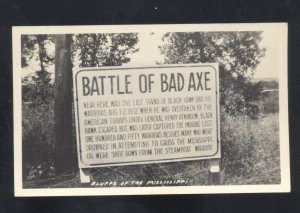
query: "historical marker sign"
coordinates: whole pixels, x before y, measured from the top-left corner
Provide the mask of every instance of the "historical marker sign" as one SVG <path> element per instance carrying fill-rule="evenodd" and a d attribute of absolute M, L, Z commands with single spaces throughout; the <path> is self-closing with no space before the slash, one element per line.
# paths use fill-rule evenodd
<path fill-rule="evenodd" d="M 74 73 L 74 88 L 76 123 L 79 160 L 79 166 L 83 168 L 105 166 L 192 160 L 201 159 L 220 158 L 219 115 L 218 80 L 218 64 L 194 64 L 192 65 L 182 65 L 149 67 L 121 68 L 117 67 L 91 68 L 80 69 Z"/>

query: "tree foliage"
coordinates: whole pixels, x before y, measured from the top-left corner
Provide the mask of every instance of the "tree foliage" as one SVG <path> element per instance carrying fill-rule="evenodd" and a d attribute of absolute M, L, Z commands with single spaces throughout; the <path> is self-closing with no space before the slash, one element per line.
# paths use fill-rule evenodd
<path fill-rule="evenodd" d="M 54 37 L 53 35 L 45 34 L 39 34 L 37 35 L 22 35 L 21 38 L 21 49 L 22 55 L 21 53 L 22 61 L 22 67 L 24 67 L 28 66 L 28 61 L 32 59 L 35 55 L 38 56 L 34 59 L 38 61 L 39 61 L 39 65 L 41 70 L 45 70 L 49 65 L 53 64 L 54 58 L 54 54 L 51 54 L 47 47 L 48 47 L 49 44 L 54 43 Z"/>
<path fill-rule="evenodd" d="M 103 34 L 79 34 L 75 36 L 75 49 L 79 55 L 80 67 L 88 67 L 111 66 L 119 66 L 130 61 L 129 55 L 139 50 L 134 46 L 138 43 L 138 38 L 137 33 L 105 33 Z"/>
<path fill-rule="evenodd" d="M 48 67 L 53 64 L 54 59 L 54 55 L 50 53 L 48 46 L 54 43 L 54 39 L 53 35 L 43 34 L 37 35 L 22 35 L 21 39 L 22 55 L 21 53 L 22 61 L 22 67 L 29 66 L 28 61 L 33 59 L 38 62 L 39 68 L 35 71 L 34 75 L 28 76 L 23 79 L 23 98 L 27 101 L 42 102 L 46 102 L 50 101 L 53 97 L 53 86 L 51 83 L 51 75 L 48 70 Z"/>
<path fill-rule="evenodd" d="M 138 41 L 137 33 L 113 33 L 105 34 L 101 34 L 78 34 L 73 36 L 72 55 L 73 62 L 78 59 L 80 68 L 81 67 L 115 66 L 121 65 L 130 61 L 129 55 L 137 51 L 136 45 Z M 50 46 L 54 46 L 55 40 L 54 35 L 44 34 L 37 35 L 22 35 L 21 39 L 22 67 L 24 68 L 30 65 L 27 63 L 33 59 L 39 68 L 31 75 L 23 78 L 23 101 L 46 102 L 53 100 L 54 96 L 53 86 L 51 73 L 49 71 L 49 67 L 54 64 L 54 54 Z M 74 60 L 76 53 L 80 57 Z"/>
<path fill-rule="evenodd" d="M 160 48 L 161 52 L 165 57 L 164 63 L 169 64 L 180 63 L 178 64 L 199 63 L 219 63 L 220 77 L 220 104 L 228 111 L 239 111 L 243 110 L 249 106 L 249 102 L 259 94 L 260 87 L 249 83 L 249 81 L 252 77 L 260 60 L 265 55 L 265 49 L 259 47 L 259 43 L 261 40 L 261 32 L 178 32 L 174 33 L 166 33 L 163 37 L 164 44 Z"/>

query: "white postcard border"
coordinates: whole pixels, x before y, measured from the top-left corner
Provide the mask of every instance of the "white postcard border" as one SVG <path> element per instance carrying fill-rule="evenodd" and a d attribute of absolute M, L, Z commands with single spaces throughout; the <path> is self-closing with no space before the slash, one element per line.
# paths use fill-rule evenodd
<path fill-rule="evenodd" d="M 289 145 L 288 110 L 288 84 L 287 53 L 287 23 L 249 23 L 245 24 L 213 24 L 161 25 L 127 25 L 71 26 L 42 26 L 20 27 L 13 27 L 12 32 L 13 37 L 12 41 L 13 53 L 13 103 L 14 131 L 14 182 L 15 196 L 68 196 L 91 195 L 137 195 L 160 194 L 210 194 L 233 193 L 257 193 L 290 192 L 290 168 Z M 21 91 L 21 34 L 51 34 L 86 33 L 141 32 L 145 33 L 149 32 L 174 32 L 197 31 L 262 31 L 268 29 L 277 33 L 279 37 L 280 61 L 279 83 L 280 87 L 279 95 L 280 99 L 279 104 L 280 114 L 279 112 L 280 126 L 280 155 L 281 177 L 281 183 L 274 185 L 229 185 L 207 186 L 188 186 L 148 187 L 125 187 L 103 188 L 68 188 L 34 189 L 24 189 L 22 186 L 22 124 Z"/>

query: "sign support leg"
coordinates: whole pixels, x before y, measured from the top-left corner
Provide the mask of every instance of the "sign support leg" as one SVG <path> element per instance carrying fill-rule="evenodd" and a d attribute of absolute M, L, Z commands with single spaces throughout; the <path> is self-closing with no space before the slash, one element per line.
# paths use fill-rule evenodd
<path fill-rule="evenodd" d="M 219 163 L 220 165 L 220 159 L 210 159 L 209 162 L 209 184 L 212 185 L 219 185 L 220 183 L 220 168 Z"/>
<path fill-rule="evenodd" d="M 80 175 L 80 179 L 81 183 L 90 183 L 90 169 L 82 168 L 79 169 Z"/>

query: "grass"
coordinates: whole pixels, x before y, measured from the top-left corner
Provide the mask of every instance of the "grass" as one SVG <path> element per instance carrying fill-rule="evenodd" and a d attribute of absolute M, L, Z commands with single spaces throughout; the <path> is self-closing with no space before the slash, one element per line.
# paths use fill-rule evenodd
<path fill-rule="evenodd" d="M 224 184 L 236 185 L 239 184 L 280 184 L 280 163 L 279 140 L 279 121 L 278 114 L 270 114 L 266 116 L 262 116 L 257 120 L 252 120 L 242 116 L 235 118 L 227 116 L 222 123 L 221 129 L 222 135 L 222 145 L 223 151 L 222 168 L 224 172 Z"/>
<path fill-rule="evenodd" d="M 52 158 L 53 152 L 54 136 L 53 138 L 54 130 L 54 118 L 53 105 L 49 104 L 39 104 L 38 107 L 33 104 L 23 104 L 22 109 L 23 116 L 22 119 L 22 149 L 23 177 L 27 177 L 25 178 L 28 179 L 39 177 L 45 177 L 49 176 Z"/>
<path fill-rule="evenodd" d="M 222 146 L 221 171 L 221 184 L 231 185 L 250 184 L 280 184 L 280 166 L 278 114 L 271 114 L 260 116 L 256 121 L 246 116 L 240 116 L 234 117 L 222 112 L 221 125 L 221 142 Z M 41 111 L 26 106 L 23 110 L 23 167 L 25 166 L 23 173 L 24 180 L 23 183 L 24 188 L 40 188 L 49 187 L 53 188 L 76 187 L 82 187 L 86 185 L 80 184 L 78 173 L 54 176 L 55 171 L 48 168 L 53 168 L 49 160 L 51 156 L 43 154 L 46 152 L 51 153 L 53 135 L 52 131 L 53 127 L 51 111 L 47 108 Z M 199 161 L 191 161 L 141 165 L 96 168 L 91 171 L 91 181 L 106 182 L 138 181 L 142 181 L 186 180 L 186 185 L 208 185 L 208 160 L 201 160 Z"/>

